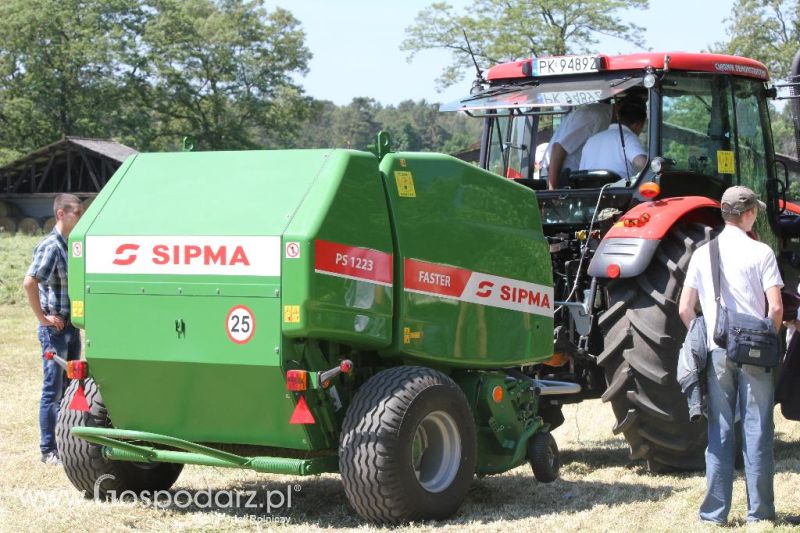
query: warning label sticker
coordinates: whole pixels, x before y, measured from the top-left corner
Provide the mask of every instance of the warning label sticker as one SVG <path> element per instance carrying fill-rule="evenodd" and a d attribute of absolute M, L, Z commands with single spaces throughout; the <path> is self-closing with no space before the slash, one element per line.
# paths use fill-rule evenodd
<path fill-rule="evenodd" d="M 409 171 L 395 171 L 394 174 L 398 190 L 399 197 L 416 197 L 416 195 L 412 173 Z"/>
<path fill-rule="evenodd" d="M 548 286 L 466 270 L 456 267 L 411 259 L 404 259 L 404 291 L 409 292 L 451 298 L 461 301 L 533 314 L 553 317 L 553 288 Z"/>
<path fill-rule="evenodd" d="M 718 172 L 724 174 L 735 174 L 735 166 L 734 151 L 718 150 L 717 153 L 717 162 Z"/>
<path fill-rule="evenodd" d="M 314 260 L 315 272 L 322 274 L 351 279 L 371 282 L 379 285 L 392 286 L 392 254 L 387 253 L 367 248 L 353 246 L 322 240 L 316 240 L 314 246 Z"/>

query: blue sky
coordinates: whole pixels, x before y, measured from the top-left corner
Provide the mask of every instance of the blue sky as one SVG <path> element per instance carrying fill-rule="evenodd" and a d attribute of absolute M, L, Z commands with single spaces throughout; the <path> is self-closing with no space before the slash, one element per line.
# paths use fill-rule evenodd
<path fill-rule="evenodd" d="M 405 0 L 401 3 L 359 0 L 281 0 L 274 3 L 289 10 L 299 19 L 306 34 L 306 44 L 314 55 L 309 65 L 310 73 L 298 80 L 308 94 L 318 99 L 330 100 L 337 104 L 348 104 L 355 96 L 367 96 L 385 104 L 394 104 L 407 99 L 437 102 L 454 100 L 468 93 L 473 74 L 470 70 L 463 81 L 441 93 L 437 93 L 435 81 L 444 65 L 449 64 L 449 53 L 442 51 L 427 51 L 419 53 L 410 64 L 406 60 L 406 54 L 399 50 L 405 31 L 419 11 L 431 4 L 434 0 Z M 725 40 L 727 23 L 723 20 L 730 15 L 733 0 L 651 0 L 648 11 L 633 10 L 622 17 L 646 28 L 645 46 L 654 51 L 702 51 L 715 42 Z M 597 52 L 609 54 L 642 51 L 621 40 L 606 38 L 597 47 Z M 450 0 L 459 12 L 472 3 L 464 0 Z"/>

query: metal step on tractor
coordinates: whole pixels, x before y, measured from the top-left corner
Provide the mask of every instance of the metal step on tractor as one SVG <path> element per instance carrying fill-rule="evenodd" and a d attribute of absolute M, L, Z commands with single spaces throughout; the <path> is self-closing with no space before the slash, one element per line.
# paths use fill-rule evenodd
<path fill-rule="evenodd" d="M 555 289 L 555 356 L 530 371 L 537 378 L 563 380 L 581 384 L 581 394 L 548 399 L 539 409 L 550 428 L 561 424 L 560 404 L 598 396 L 612 405 L 617 421 L 613 431 L 626 437 L 633 459 L 645 459 L 652 470 L 702 469 L 706 442 L 706 419 L 691 422 L 676 377 L 677 355 L 686 331 L 677 314 L 677 304 L 689 260 L 694 250 L 709 240 L 721 224 L 718 201 L 726 187 L 742 184 L 758 192 L 768 205 L 768 214 L 757 221 L 756 236 L 771 245 L 778 256 L 787 286 L 797 287 L 797 231 L 794 227 L 799 207 L 785 200 L 789 169 L 775 158 L 767 102 L 778 97 L 778 89 L 789 88 L 797 118 L 796 83 L 800 68 L 800 53 L 792 63 L 792 82 L 772 87 L 766 67 L 755 60 L 732 56 L 676 52 L 542 58 L 502 64 L 488 70 L 485 80 L 480 71 L 470 96 L 442 106 L 441 111 L 461 111 L 484 120 L 479 165 L 537 192 L 546 237 L 550 244 Z M 605 168 L 564 168 L 556 175 L 546 175 L 539 162 L 545 147 L 568 116 L 590 106 L 605 106 L 610 119 L 598 127 L 620 129 L 621 120 L 612 117 L 632 97 L 646 105 L 646 121 L 640 137 L 649 164 L 625 177 Z"/>
<path fill-rule="evenodd" d="M 779 196 L 766 105 L 770 93 L 765 67 L 749 59 L 699 54 L 647 55 L 591 58 L 522 61 L 492 68 L 482 91 L 444 108 L 472 113 L 485 119 L 480 167 L 440 154 L 391 152 L 387 136 L 381 134 L 371 152 L 323 150 L 137 154 L 126 160 L 69 235 L 70 320 L 85 331 L 85 361 L 64 362 L 70 381 L 59 415 L 56 441 L 69 481 L 90 496 L 166 490 L 176 481 L 184 464 L 250 469 L 256 472 L 305 475 L 339 471 L 349 502 L 363 519 L 383 523 L 448 518 L 459 508 L 474 477 L 500 473 L 529 462 L 538 482 L 553 482 L 559 471 L 558 448 L 550 431 L 563 422 L 562 404 L 600 396 L 611 403 L 634 456 L 647 459 L 651 466 L 700 467 L 704 437 L 702 424 L 691 424 L 675 379 L 675 355 L 683 332 L 675 307 L 688 258 L 719 224 L 716 200 L 727 185 L 742 182 L 767 193 L 771 213 L 759 228 L 762 238 L 781 250 Z M 603 169 L 567 174 L 568 188 L 544 192 L 535 174 L 535 147 L 548 139 L 559 117 L 571 106 L 616 98 L 643 86 L 649 99 L 648 167 L 628 181 Z"/>

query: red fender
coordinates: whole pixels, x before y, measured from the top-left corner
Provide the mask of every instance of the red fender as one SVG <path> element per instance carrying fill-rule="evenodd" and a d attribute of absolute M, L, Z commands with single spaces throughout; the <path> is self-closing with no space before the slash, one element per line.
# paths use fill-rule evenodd
<path fill-rule="evenodd" d="M 677 221 L 692 211 L 703 208 L 719 209 L 721 205 L 717 201 L 704 197 L 689 196 L 691 197 L 677 197 L 647 202 L 638 205 L 623 215 L 619 221 L 606 233 L 605 239 L 614 238 L 628 238 L 661 239 Z M 634 221 L 639 225 L 632 225 L 626 226 L 625 220 Z M 645 221 L 642 215 L 650 219 Z"/>
<path fill-rule="evenodd" d="M 795 203 L 791 202 L 785 202 L 785 210 L 790 213 L 800 215 L 800 204 Z M 779 208 L 784 210 L 784 201 L 779 199 Z"/>
<path fill-rule="evenodd" d="M 614 277 L 627 278 L 639 275 L 647 268 L 661 240 L 678 221 L 697 211 L 697 220 L 707 220 L 712 224 L 712 219 L 700 210 L 712 209 L 718 212 L 720 203 L 705 197 L 690 196 L 669 198 L 642 203 L 636 206 L 621 217 L 606 234 L 597 249 L 588 270 L 590 276 L 602 278 Z"/>

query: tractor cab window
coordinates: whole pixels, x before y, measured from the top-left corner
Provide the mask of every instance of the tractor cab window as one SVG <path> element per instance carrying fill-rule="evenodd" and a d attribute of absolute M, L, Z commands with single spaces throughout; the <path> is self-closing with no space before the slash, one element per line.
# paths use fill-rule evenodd
<path fill-rule="evenodd" d="M 672 170 L 708 176 L 730 185 L 735 171 L 734 161 L 733 110 L 730 92 L 726 77 L 672 73 L 665 80 L 662 87 L 662 154 Z"/>
<path fill-rule="evenodd" d="M 553 114 L 532 114 L 529 110 L 499 109 L 492 118 L 489 133 L 487 168 L 492 172 L 511 179 L 526 179 L 541 180 L 546 187 L 546 181 L 540 173 L 540 165 L 549 139 L 552 135 L 553 127 Z"/>

